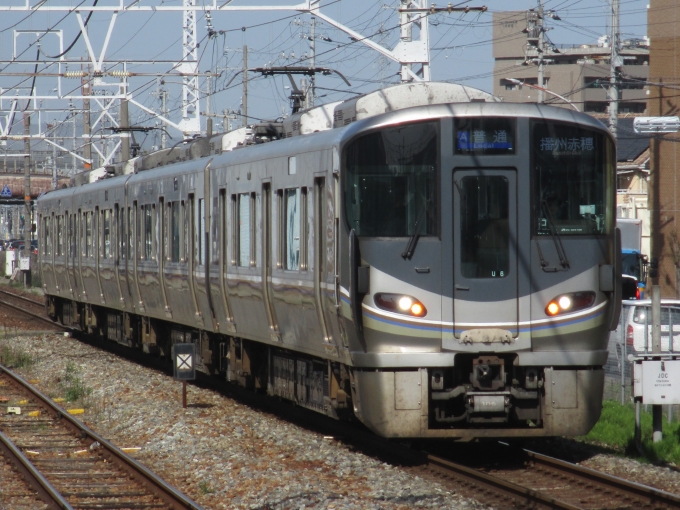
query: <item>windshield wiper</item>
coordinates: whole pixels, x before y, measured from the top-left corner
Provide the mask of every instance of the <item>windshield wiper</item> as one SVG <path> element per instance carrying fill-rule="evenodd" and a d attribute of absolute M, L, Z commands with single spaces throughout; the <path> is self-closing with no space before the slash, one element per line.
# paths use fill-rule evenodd
<path fill-rule="evenodd" d="M 422 220 L 428 204 L 430 200 L 426 200 L 423 204 L 421 208 L 415 223 L 414 228 L 414 232 L 411 236 L 404 252 L 401 254 L 402 258 L 410 260 L 414 253 L 420 234 L 419 235 L 421 220 Z"/>
<path fill-rule="evenodd" d="M 541 208 L 544 212 L 555 247 L 562 266 L 565 270 L 571 268 L 565 251 L 562 244 L 560 235 L 557 231 L 548 205 L 545 199 L 541 201 Z M 543 268 L 546 270 L 550 268 Z M 539 248 L 539 254 L 540 252 L 540 246 Z"/>

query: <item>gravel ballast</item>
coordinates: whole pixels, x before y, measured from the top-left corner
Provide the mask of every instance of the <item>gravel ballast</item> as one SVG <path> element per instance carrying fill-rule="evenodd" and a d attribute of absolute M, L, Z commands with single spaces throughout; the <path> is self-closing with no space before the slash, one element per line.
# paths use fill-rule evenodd
<path fill-rule="evenodd" d="M 121 448 L 131 448 L 131 455 L 207 509 L 246 508 L 271 509 L 330 509 L 483 508 L 480 504 L 462 497 L 439 485 L 350 449 L 338 440 L 302 428 L 269 414 L 252 409 L 212 390 L 188 385 L 188 408 L 183 410 L 181 402 L 181 384 L 162 372 L 141 366 L 73 339 L 57 335 L 42 334 L 12 338 L 2 341 L 34 355 L 37 361 L 33 366 L 16 370 L 50 397 L 63 397 L 74 377 L 81 381 L 85 392 L 92 390 L 84 399 L 85 413 L 78 417 L 94 430 Z M 76 402 L 63 407 L 79 407 L 82 403 Z"/>
<path fill-rule="evenodd" d="M 83 383 L 81 390 L 88 394 L 82 401 L 62 405 L 66 408 L 84 405 L 85 413 L 79 417 L 94 430 L 121 448 L 131 448 L 130 454 L 207 509 L 240 508 L 277 509 L 330 509 L 483 508 L 481 504 L 463 497 L 431 480 L 415 476 L 406 469 L 395 467 L 353 450 L 340 441 L 303 428 L 272 415 L 249 407 L 213 390 L 188 385 L 188 409 L 181 406 L 181 384 L 162 372 L 141 366 L 72 338 L 54 334 L 33 334 L 0 340 L 34 356 L 36 364 L 16 371 L 51 397 L 63 397 L 74 378 Z M 680 493 L 680 473 L 675 469 L 653 466 L 615 455 L 592 452 L 584 444 L 579 450 L 582 465 L 674 493 Z M 574 443 L 565 441 L 562 448 L 566 459 Z"/>

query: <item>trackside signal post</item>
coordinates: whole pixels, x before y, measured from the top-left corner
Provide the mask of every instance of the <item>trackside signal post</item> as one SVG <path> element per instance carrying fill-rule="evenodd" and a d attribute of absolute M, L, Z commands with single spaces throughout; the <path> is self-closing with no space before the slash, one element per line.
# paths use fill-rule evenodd
<path fill-rule="evenodd" d="M 179 343 L 172 346 L 172 355 L 174 371 L 174 379 L 182 381 L 182 407 L 187 408 L 187 400 L 186 396 L 187 380 L 196 380 L 195 359 L 195 344 L 191 343 Z"/>

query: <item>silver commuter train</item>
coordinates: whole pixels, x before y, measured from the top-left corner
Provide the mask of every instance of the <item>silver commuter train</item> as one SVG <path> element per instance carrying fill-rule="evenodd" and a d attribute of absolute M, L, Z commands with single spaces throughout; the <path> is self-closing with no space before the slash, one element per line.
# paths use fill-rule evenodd
<path fill-rule="evenodd" d="M 41 272 L 49 315 L 67 326 L 167 357 L 174 343 L 195 342 L 199 369 L 341 419 L 352 414 L 381 436 L 411 438 L 527 437 L 586 434 L 600 416 L 609 331 L 617 325 L 620 308 L 620 247 L 615 228 L 615 143 L 606 128 L 592 117 L 570 110 L 535 104 L 505 104 L 482 92 L 456 85 L 430 83 L 395 86 L 351 101 L 324 106 L 292 116 L 281 126 L 266 126 L 259 141 L 281 138 L 274 142 L 236 145 L 230 134 L 201 141 L 203 147 L 177 148 L 98 172 L 107 178 L 46 194 L 38 200 Z M 251 128 L 241 131 L 256 140 Z"/>

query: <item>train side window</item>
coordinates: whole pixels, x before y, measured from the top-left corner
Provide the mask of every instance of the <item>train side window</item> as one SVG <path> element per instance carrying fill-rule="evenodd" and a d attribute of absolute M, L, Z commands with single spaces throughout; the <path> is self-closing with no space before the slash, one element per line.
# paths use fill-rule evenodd
<path fill-rule="evenodd" d="M 75 259 L 77 248 L 77 243 L 76 245 L 77 237 L 76 222 L 77 222 L 75 214 L 71 213 L 69 216 L 68 241 L 68 246 L 69 256 L 71 259 Z"/>
<path fill-rule="evenodd" d="M 233 194 L 230 201 L 231 213 L 231 222 L 230 226 L 231 230 L 231 248 L 230 252 L 231 256 L 231 265 L 238 265 L 238 254 L 240 253 L 239 242 L 239 234 L 238 223 L 239 225 L 238 213 L 239 209 L 238 204 L 238 195 Z"/>
<path fill-rule="evenodd" d="M 111 211 L 107 209 L 102 212 L 102 240 L 103 238 L 102 254 L 103 258 L 111 258 Z"/>
<path fill-rule="evenodd" d="M 188 236 L 189 234 L 189 222 L 190 212 L 188 208 L 190 207 L 188 203 L 182 200 L 181 213 L 182 230 L 181 243 L 181 251 L 180 256 L 183 263 L 187 263 L 189 249 L 188 246 L 190 245 Z"/>
<path fill-rule="evenodd" d="M 204 199 L 198 199 L 197 203 L 196 220 L 195 218 L 196 224 L 195 226 L 197 239 L 196 247 L 195 260 L 198 265 L 204 265 L 205 263 L 206 248 L 205 243 L 205 203 Z"/>
<path fill-rule="evenodd" d="M 56 251 L 56 256 L 63 256 L 63 215 L 58 215 L 57 218 L 57 228 Z"/>
<path fill-rule="evenodd" d="M 257 239 L 257 225 L 258 195 L 255 193 L 251 193 L 250 198 L 250 219 L 251 217 L 250 226 L 250 263 L 251 267 L 257 267 L 257 251 L 256 253 L 257 245 L 256 241 Z"/>
<path fill-rule="evenodd" d="M 143 214 L 144 236 L 144 255 L 143 259 L 148 261 L 152 259 L 152 249 L 153 245 L 152 234 L 152 228 L 153 224 L 152 213 L 151 205 L 148 204 L 143 206 Z"/>
<path fill-rule="evenodd" d="M 171 240 L 171 262 L 180 262 L 180 203 L 176 201 L 170 203 L 170 210 L 171 216 L 170 220 Z"/>
<path fill-rule="evenodd" d="M 86 226 L 86 213 L 79 210 L 78 215 L 80 224 L 79 235 L 80 256 L 85 258 L 86 254 L 86 242 L 85 238 Z"/>
<path fill-rule="evenodd" d="M 249 193 L 246 193 L 238 195 L 238 255 L 238 265 L 242 267 L 249 267 L 251 262 L 251 209 L 250 200 L 251 198 Z"/>
<path fill-rule="evenodd" d="M 228 252 L 227 233 L 227 194 L 225 189 L 219 190 L 219 224 L 218 228 L 219 232 L 219 246 L 218 261 L 225 260 L 221 257 L 226 257 Z"/>
<path fill-rule="evenodd" d="M 158 234 L 159 222 L 159 217 L 158 217 L 155 204 L 151 205 L 152 215 L 152 247 L 151 260 L 156 260 L 158 251 L 159 233 Z"/>
<path fill-rule="evenodd" d="M 44 223 L 43 228 L 44 231 L 43 252 L 44 255 L 50 255 L 51 242 L 50 223 L 50 215 L 43 218 Z"/>
<path fill-rule="evenodd" d="M 100 218 L 101 212 L 98 207 L 92 214 L 92 222 L 93 234 L 91 238 L 91 253 L 92 257 L 96 258 L 101 256 L 103 243 L 102 228 L 102 222 Z"/>
<path fill-rule="evenodd" d="M 308 249 L 307 244 L 309 241 L 309 229 L 307 225 L 308 218 L 307 217 L 307 188 L 302 188 L 300 191 L 300 269 L 306 272 L 309 265 L 307 258 Z"/>
<path fill-rule="evenodd" d="M 211 265 L 219 265 L 219 236 L 218 232 L 219 228 L 219 210 L 218 210 L 220 203 L 218 197 L 213 197 L 211 201 L 210 230 L 210 238 L 211 252 L 210 261 Z"/>
<path fill-rule="evenodd" d="M 93 253 L 92 252 L 92 230 L 93 224 L 92 220 L 93 212 L 86 212 L 85 215 L 86 226 L 85 227 L 85 257 L 91 257 Z"/>
<path fill-rule="evenodd" d="M 132 260 L 132 239 L 133 241 L 132 232 L 132 208 L 128 207 L 126 212 L 127 218 L 127 237 L 126 235 L 127 243 L 126 241 L 127 249 L 127 256 L 128 260 Z M 124 217 L 123 221 L 126 221 Z"/>
<path fill-rule="evenodd" d="M 120 209 L 119 204 L 115 204 L 115 219 L 118 226 L 117 233 L 119 260 L 125 260 L 127 256 L 127 237 L 125 234 L 126 227 L 125 222 L 125 208 Z"/>
<path fill-rule="evenodd" d="M 278 238 L 277 247 L 277 254 L 276 265 L 277 269 L 282 269 L 284 266 L 285 249 L 284 248 L 285 226 L 284 213 L 284 189 L 279 189 L 276 193 L 276 198 L 277 202 L 276 206 L 277 216 L 277 234 Z"/>
<path fill-rule="evenodd" d="M 284 195 L 285 204 L 284 221 L 284 229 L 285 251 L 284 255 L 285 269 L 290 270 L 300 270 L 300 244 L 301 234 L 300 230 L 301 222 L 300 206 L 301 198 L 301 193 L 299 188 L 293 189 L 286 189 Z"/>

